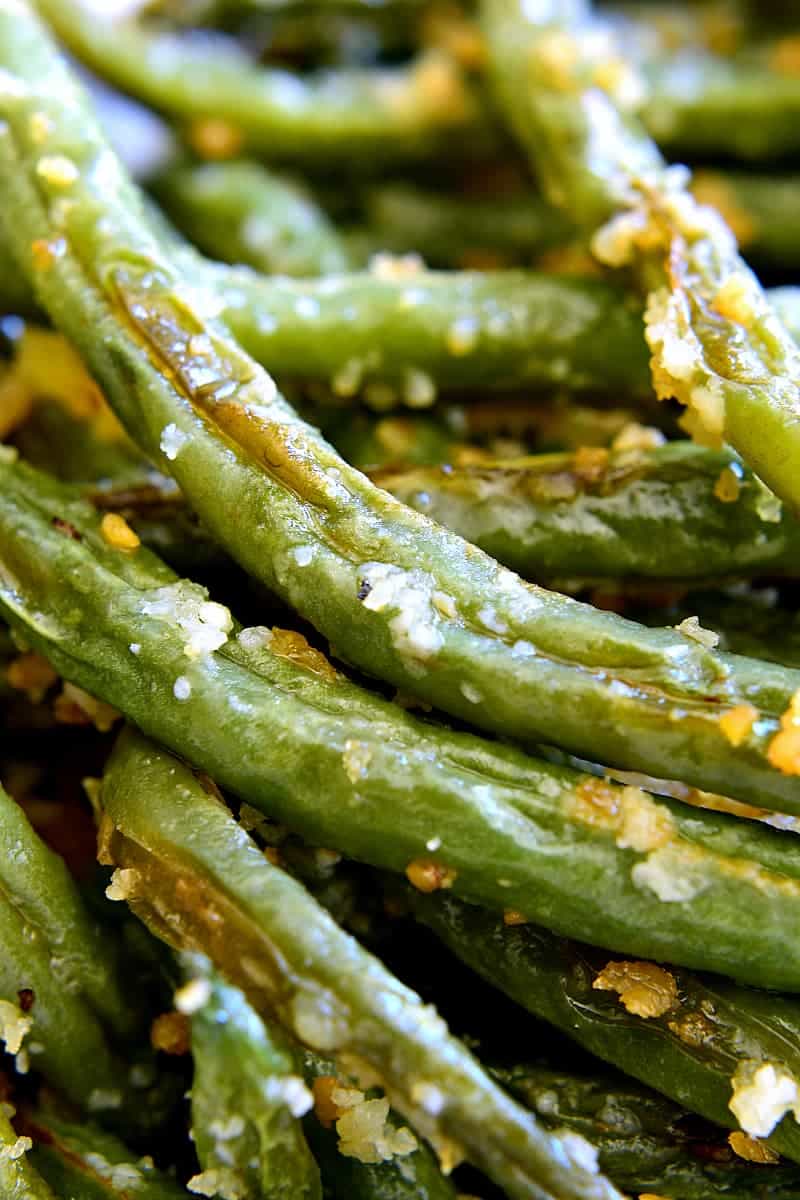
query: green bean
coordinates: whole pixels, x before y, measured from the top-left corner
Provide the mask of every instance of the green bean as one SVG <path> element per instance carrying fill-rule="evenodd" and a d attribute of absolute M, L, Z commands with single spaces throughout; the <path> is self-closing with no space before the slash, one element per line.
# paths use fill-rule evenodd
<path fill-rule="evenodd" d="M 794 219 L 800 197 L 800 175 L 772 175 L 705 169 L 695 173 L 692 190 L 697 199 L 702 203 L 711 205 L 719 211 L 734 233 L 744 254 L 758 264 L 781 269 L 790 269 L 800 265 L 800 240 Z"/>
<path fill-rule="evenodd" d="M 752 573 L 795 574 L 800 550 L 800 525 L 788 514 L 775 523 L 765 488 L 734 456 L 678 441 L 655 449 L 550 455 L 461 466 L 379 471 L 373 478 L 397 498 L 452 530 L 530 580 L 564 575 L 591 578 L 622 576 L 681 579 L 744 575 Z"/>
<path fill-rule="evenodd" d="M 68 1200 L 148 1200 L 190 1200 L 189 1193 L 166 1174 L 153 1166 L 152 1159 L 140 1158 L 115 1136 L 91 1123 L 67 1119 L 49 1108 L 32 1109 L 24 1108 L 21 1126 L 34 1143 L 28 1159 L 58 1196 Z"/>
<path fill-rule="evenodd" d="M 306 1134 L 315 1157 L 320 1166 L 326 1195 L 330 1194 L 333 1200 L 456 1200 L 455 1187 L 439 1168 L 435 1156 L 425 1142 L 420 1142 L 414 1153 L 380 1162 L 365 1162 L 339 1151 L 336 1127 L 326 1128 L 315 1115 L 311 1114 L 305 1120 Z M 310 1083 L 319 1078 L 337 1078 L 336 1063 L 307 1050 L 302 1057 L 305 1079 Z M 387 1119 L 393 1129 L 401 1127 L 401 1119 L 391 1110 Z"/>
<path fill-rule="evenodd" d="M 376 186 L 367 192 L 365 200 L 366 215 L 372 234 L 383 249 L 401 252 L 418 252 L 428 262 L 440 267 L 463 266 L 479 257 L 499 260 L 497 265 L 516 265 L 568 240 L 573 232 L 569 222 L 539 197 L 528 192 L 499 197 L 465 196 L 423 189 L 410 183 L 390 183 Z M 499 204 L 502 208 L 502 220 L 498 220 Z"/>
<path fill-rule="evenodd" d="M 223 261 L 247 264 L 267 274 L 310 276 L 344 272 L 348 267 L 345 249 L 335 229 L 307 192 L 296 183 L 273 173 L 256 163 L 242 161 L 177 167 L 159 177 L 156 190 L 158 197 L 181 230 L 204 251 Z"/>
<path fill-rule="evenodd" d="M 543 1135 L 536 1122 L 498 1089 L 464 1048 L 450 1036 L 442 1020 L 343 932 L 294 879 L 269 862 L 215 797 L 209 796 L 187 768 L 128 730 L 118 743 L 104 778 L 102 799 L 105 821 L 101 836 L 104 857 L 116 865 L 118 878 L 133 909 L 174 944 L 204 951 L 256 1008 L 269 1011 L 301 1042 L 342 1062 L 361 1063 L 384 1084 L 391 1098 L 425 1135 L 453 1151 L 453 1140 L 513 1197 L 571 1199 L 617 1195 L 604 1179 L 571 1164 L 558 1140 Z M 390 1154 L 380 1146 L 393 1141 L 395 1154 L 414 1145 L 407 1134 L 402 1146 L 384 1132 L 371 1143 L 381 1158 Z"/>
<path fill-rule="evenodd" d="M 649 88 L 640 114 L 650 133 L 660 144 L 692 157 L 728 155 L 758 163 L 796 153 L 799 145 L 800 87 L 795 63 L 786 70 L 780 66 L 781 42 L 756 53 L 742 53 L 729 57 L 693 48 L 670 53 L 645 65 L 644 72 Z"/>
<path fill-rule="evenodd" d="M 88 914 L 75 883 L 61 858 L 47 847 L 34 831 L 21 807 L 0 788 L 0 888 L 7 902 L 17 910 L 29 931 L 29 940 L 48 947 L 54 980 L 70 995 L 81 994 L 97 1015 L 120 1033 L 130 1033 L 138 1023 L 128 984 L 123 985 L 118 954 L 112 940 Z"/>
<path fill-rule="evenodd" d="M 704 813 L 604 784 L 602 780 L 540 762 L 510 748 L 429 725 L 343 679 L 300 635 L 258 629 L 233 637 L 228 610 L 207 601 L 205 590 L 177 578 L 143 548 L 130 555 L 105 543 L 91 507 L 22 466 L 0 465 L 0 559 L 7 574 L 0 593 L 1 611 L 35 649 L 47 656 L 59 673 L 123 711 L 131 720 L 255 806 L 312 842 L 416 879 L 422 887 L 451 886 L 461 895 L 496 909 L 512 908 L 570 935 L 582 935 L 624 951 L 714 968 L 766 986 L 800 988 L 800 952 L 785 932 L 794 926 L 800 862 L 780 834 L 715 813 Z M 754 949 L 742 911 L 763 930 Z"/>
<path fill-rule="evenodd" d="M 0 1112 L 0 1183 L 4 1200 L 58 1200 L 57 1195 L 53 1193 L 34 1167 L 27 1160 L 26 1153 L 30 1145 L 30 1139 L 18 1136 L 12 1126 L 5 1112 Z"/>
<path fill-rule="evenodd" d="M 798 1049 L 800 1008 L 795 1000 L 731 985 L 670 967 L 667 971 L 648 964 L 630 964 L 650 971 L 650 983 L 632 995 L 619 985 L 632 1010 L 626 1008 L 616 991 L 604 990 L 601 975 L 609 956 L 590 947 L 564 941 L 534 926 L 507 927 L 487 913 L 449 898 L 415 896 L 411 900 L 415 912 L 459 958 L 529 1011 L 552 1024 L 593 1053 L 675 1101 L 726 1128 L 738 1128 L 729 1104 L 739 1086 L 732 1077 L 743 1064 L 772 1064 L 795 1080 L 800 1076 Z M 768 1131 L 768 1145 L 795 1161 L 800 1160 L 800 1126 L 779 1103 L 772 1120 L 759 1111 L 763 1097 L 753 1107 L 737 1105 L 749 1132 Z"/>
<path fill-rule="evenodd" d="M 573 1131 L 597 1147 L 600 1167 L 620 1188 L 632 1194 L 653 1193 L 670 1196 L 672 1200 L 706 1200 L 710 1196 L 723 1196 L 730 1200 L 793 1200 L 800 1184 L 796 1166 L 771 1164 L 768 1172 L 737 1158 L 714 1127 L 691 1131 L 692 1117 L 686 1110 L 621 1076 L 583 1076 L 536 1065 L 525 1064 L 493 1071 L 498 1080 L 536 1112 L 549 1129 Z"/>
<path fill-rule="evenodd" d="M 75 339 L 122 420 L 147 451 L 168 467 L 205 526 L 250 572 L 281 595 L 356 664 L 468 722 L 528 741 L 552 741 L 597 761 L 682 779 L 707 790 L 729 792 L 734 777 L 738 798 L 787 812 L 798 799 L 793 778 L 768 761 L 769 744 L 800 680 L 794 674 L 722 657 L 681 632 L 648 630 L 552 593 L 534 589 L 484 555 L 376 489 L 342 460 L 278 398 L 272 383 L 224 331 L 192 310 L 214 299 L 182 288 L 158 242 L 151 238 L 126 183 L 79 99 L 76 86 L 37 25 L 20 18 L 15 4 L 13 17 L 0 7 L 2 58 L 16 87 L 1 102 L 8 119 L 0 140 L 6 230 L 43 303 Z M 48 270 L 31 267 L 30 243 L 55 232 L 46 194 L 54 157 L 57 181 L 68 173 L 72 207 L 54 199 L 65 227 Z M 748 740 L 734 747 L 718 723 L 722 709 L 745 701 L 763 710 Z M 42 110 L 49 116 L 45 144 L 29 144 L 30 118 Z M 71 150 L 69 169 L 55 151 Z"/>
<path fill-rule="evenodd" d="M 423 157 L 463 141 L 466 150 L 475 135 L 476 106 L 456 66 L 437 54 L 407 67 L 367 70 L 335 69 L 308 80 L 284 70 L 257 66 L 235 41 L 220 35 L 202 40 L 185 33 L 162 32 L 122 20 L 104 19 L 80 0 L 38 0 L 38 6 L 71 51 L 114 85 L 189 127 L 188 135 L 195 148 L 209 157 L 228 157 L 242 147 L 280 159 L 339 162 L 344 156 L 360 168 L 372 161 Z"/>
<path fill-rule="evenodd" d="M 776 317 L 754 275 L 739 256 L 733 236 L 713 210 L 697 205 L 687 192 L 688 174 L 684 168 L 667 168 L 656 147 L 628 111 L 631 89 L 623 67 L 605 51 L 598 57 L 589 38 L 589 8 L 581 0 L 540 6 L 532 18 L 521 0 L 484 0 L 483 12 L 497 96 L 509 122 L 538 169 L 548 196 L 593 237 L 594 254 L 610 266 L 632 265 L 648 298 L 645 320 L 655 390 L 661 398 L 674 397 L 688 407 L 686 418 L 693 433 L 710 444 L 730 443 L 769 486 L 792 507 L 800 508 L 800 401 L 800 353 Z M 614 94 L 609 97 L 598 84 L 598 79 Z"/>
<path fill-rule="evenodd" d="M 194 1186 L 236 1196 L 243 1200 L 321 1198 L 319 1173 L 304 1138 L 299 1119 L 313 1101 L 297 1072 L 292 1050 L 276 1032 L 267 1029 L 239 991 L 215 976 L 202 956 L 193 955 L 187 964 L 190 987 L 203 989 L 204 1002 L 191 1017 L 191 1042 L 194 1070 L 191 1094 L 191 1117 L 193 1137 L 202 1171 Z"/>

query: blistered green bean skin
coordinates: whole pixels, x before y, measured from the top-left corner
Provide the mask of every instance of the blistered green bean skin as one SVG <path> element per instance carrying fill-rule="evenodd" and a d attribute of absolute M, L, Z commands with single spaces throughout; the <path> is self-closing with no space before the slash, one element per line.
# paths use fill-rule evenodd
<path fill-rule="evenodd" d="M 544 1135 L 536 1122 L 494 1085 L 466 1049 L 451 1037 L 442 1019 L 337 926 L 329 916 L 291 876 L 271 864 L 217 799 L 208 795 L 189 769 L 130 731 L 118 743 L 103 782 L 104 828 L 100 831 L 104 858 L 122 868 L 127 899 L 136 912 L 174 945 L 204 951 L 235 985 L 241 986 L 256 1009 L 271 1012 L 301 1042 L 338 1060 L 367 1063 L 420 1132 L 432 1139 L 452 1139 L 512 1197 L 591 1200 L 618 1195 L 604 1179 L 572 1165 L 557 1139 Z M 425 1104 L 426 1086 L 435 1087 L 435 1102 Z"/>
<path fill-rule="evenodd" d="M 33 1147 L 29 1153 L 29 1160 L 61 1200 L 153 1200 L 190 1200 L 190 1193 L 168 1176 L 154 1167 L 151 1160 L 140 1158 L 115 1136 L 92 1123 L 67 1119 L 48 1109 L 26 1109 L 23 1114 L 23 1124 L 26 1134 L 33 1139 Z"/>
<path fill-rule="evenodd" d="M 781 1063 L 795 1079 L 799 1076 L 798 1037 L 800 1007 L 794 999 L 752 990 L 669 968 L 677 984 L 677 1001 L 659 1016 L 642 1017 L 628 1012 L 615 992 L 595 989 L 593 983 L 610 958 L 601 951 L 559 939 L 534 926 L 506 927 L 489 914 L 450 898 L 414 896 L 414 912 L 465 962 L 530 1012 L 554 1025 L 600 1058 L 690 1109 L 725 1127 L 738 1127 L 728 1104 L 732 1094 L 732 1077 L 739 1063 L 746 1061 Z M 767 1141 L 775 1150 L 800 1162 L 800 1125 L 789 1115 L 779 1123 Z"/>
<path fill-rule="evenodd" d="M 342 656 L 461 719 L 527 741 L 553 741 L 597 761 L 682 779 L 708 790 L 731 791 L 733 778 L 740 798 L 787 811 L 797 800 L 796 783 L 767 763 L 766 747 L 800 677 L 726 660 L 678 632 L 649 630 L 525 584 L 493 560 L 376 489 L 334 453 L 278 396 L 271 381 L 201 309 L 215 298 L 184 287 L 143 220 L 134 194 L 89 117 L 75 84 L 40 29 L 6 4 L 0 7 L 2 62 L 17 86 L 3 94 L 1 108 L 8 120 L 0 144 L 6 231 L 44 306 L 78 344 L 121 419 L 149 453 L 170 470 L 206 527 L 245 568 L 277 592 L 333 642 Z M 748 742 L 734 748 L 718 726 L 720 710 L 745 699 L 763 710 Z M 30 243 L 56 236 L 56 250 L 46 271 L 32 269 Z M 51 118 L 44 145 L 30 139 L 30 117 L 43 110 Z M 64 169 L 73 206 L 64 205 Z"/>
<path fill-rule="evenodd" d="M 211 987 L 211 994 L 191 1019 L 191 1042 L 194 1070 L 191 1093 L 192 1133 L 198 1157 L 209 1186 L 216 1179 L 219 1187 L 246 1200 L 321 1200 L 319 1173 L 304 1138 L 298 1118 L 312 1100 L 306 1095 L 289 1047 L 266 1028 L 240 991 L 209 972 L 210 965 L 194 955 L 187 968 L 190 979 Z M 289 1104 L 292 1086 L 301 1091 L 301 1112 L 294 1116 Z"/>
<path fill-rule="evenodd" d="M 0 1111 L 0 1184 L 4 1200 L 59 1200 L 58 1195 L 52 1191 L 33 1166 L 27 1161 L 26 1152 L 29 1142 L 17 1135 L 5 1113 Z"/>
<path fill-rule="evenodd" d="M 725 1143 L 725 1134 L 718 1130 L 716 1144 L 712 1128 L 692 1133 L 691 1126 L 698 1123 L 687 1110 L 621 1076 L 587 1077 L 536 1065 L 523 1065 L 493 1071 L 501 1082 L 539 1115 L 547 1127 L 575 1132 L 597 1147 L 600 1167 L 623 1190 L 634 1195 L 646 1193 L 668 1196 L 673 1200 L 708 1200 L 708 1196 L 721 1196 L 729 1200 L 794 1200 L 800 1186 L 800 1175 L 795 1165 L 771 1165 L 769 1170 L 743 1162 Z"/>
<path fill-rule="evenodd" d="M 343 243 L 328 218 L 299 184 L 277 175 L 253 161 L 177 167 L 164 173 L 157 183 L 157 196 L 182 232 L 211 257 L 228 262 L 246 264 L 265 273 L 304 277 L 343 273 L 350 266 Z"/>
<path fill-rule="evenodd" d="M 463 141 L 465 151 L 475 139 L 476 104 L 454 64 L 437 56 L 403 68 L 381 70 L 335 69 L 309 79 L 278 68 L 260 67 L 232 40 L 220 36 L 205 43 L 186 34 L 149 30 L 130 21 L 103 18 L 81 0 L 38 0 L 39 9 L 73 52 L 116 86 L 189 127 L 190 138 L 202 152 L 210 139 L 202 132 L 205 121 L 225 122 L 225 136 L 232 144 L 279 160 L 336 161 L 346 158 L 360 167 L 372 162 L 423 158 Z"/>
<path fill-rule="evenodd" d="M 709 967 L 755 983 L 792 989 L 800 987 L 800 951 L 786 933 L 800 920 L 800 854 L 775 831 L 627 791 L 482 739 L 426 724 L 344 679 L 298 635 L 257 630 L 231 637 L 212 655 L 193 645 L 228 617 L 198 586 L 179 580 L 143 547 L 131 555 L 105 544 L 93 508 L 21 466 L 0 466 L 0 558 L 4 571 L 0 608 L 12 625 L 66 677 L 123 711 L 136 724 L 313 844 L 332 847 L 360 860 L 401 873 L 416 863 L 426 880 L 431 868 L 462 896 L 498 909 L 514 908 L 569 935 L 589 937 L 619 950 Z M 748 930 L 756 918 L 762 933 L 755 947 Z"/>
<path fill-rule="evenodd" d="M 678 442 L 651 450 L 613 450 L 608 456 L 548 455 L 470 466 L 380 471 L 374 478 L 391 494 L 470 541 L 525 578 L 536 580 L 555 576 L 696 579 L 765 573 L 793 575 L 800 561 L 800 527 L 792 515 L 772 513 L 764 507 L 765 489 L 732 455 L 703 449 L 690 443 Z"/>
<path fill-rule="evenodd" d="M 645 319 L 654 385 L 660 398 L 675 397 L 687 406 L 692 429 L 709 444 L 728 442 L 796 513 L 800 507 L 800 353 L 771 308 L 755 276 L 740 257 L 732 234 L 714 211 L 697 205 L 688 194 L 686 168 L 667 168 L 656 147 L 630 112 L 623 89 L 618 86 L 616 99 L 597 86 L 597 72 L 615 66 L 605 58 L 595 62 L 590 46 L 590 8 L 582 0 L 541 4 L 532 15 L 521 0 L 484 0 L 482 8 L 498 100 L 513 131 L 537 168 L 547 195 L 591 235 L 595 255 L 608 266 L 632 265 L 648 298 Z"/>

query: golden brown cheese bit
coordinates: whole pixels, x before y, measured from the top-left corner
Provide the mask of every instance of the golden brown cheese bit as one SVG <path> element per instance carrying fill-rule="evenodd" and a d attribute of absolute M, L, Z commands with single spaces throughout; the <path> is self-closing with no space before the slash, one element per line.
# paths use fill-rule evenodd
<path fill-rule="evenodd" d="M 314 1100 L 314 1112 L 320 1123 L 326 1128 L 331 1128 L 341 1114 L 341 1110 L 333 1099 L 333 1092 L 340 1087 L 339 1080 L 334 1076 L 321 1076 L 314 1080 L 312 1086 L 312 1092 Z"/>
<path fill-rule="evenodd" d="M 294 631 L 274 627 L 272 631 L 273 636 L 269 646 L 272 652 L 325 679 L 333 681 L 338 680 L 338 673 L 322 652 L 311 646 L 303 635 Z"/>
<path fill-rule="evenodd" d="M 190 1048 L 190 1023 L 188 1018 L 185 1014 L 175 1011 L 170 1011 L 161 1014 L 154 1019 L 151 1026 L 150 1035 L 151 1044 L 154 1049 L 169 1055 L 180 1056 L 187 1054 Z"/>
<path fill-rule="evenodd" d="M 509 909 L 504 910 L 503 917 L 504 924 L 507 926 L 514 926 L 523 925 L 529 923 L 527 917 L 517 909 Z"/>
<path fill-rule="evenodd" d="M 594 776 L 588 776 L 575 788 L 574 801 L 575 816 L 585 824 L 603 828 L 616 828 L 619 820 L 621 794 L 620 789 L 607 781 Z"/>
<path fill-rule="evenodd" d="M 735 1131 L 729 1135 L 728 1142 L 736 1155 L 741 1158 L 751 1162 L 763 1164 L 776 1164 L 779 1160 L 780 1155 L 764 1142 L 741 1131 Z"/>
<path fill-rule="evenodd" d="M 721 316 L 745 327 L 749 327 L 753 321 L 755 314 L 751 299 L 751 288 L 749 280 L 745 275 L 738 273 L 733 273 L 725 281 L 718 290 L 711 307 Z"/>
<path fill-rule="evenodd" d="M 621 1002 L 628 1012 L 646 1018 L 662 1016 L 678 1003 L 677 985 L 674 976 L 669 972 L 653 963 L 639 961 L 633 962 L 621 961 L 608 963 L 593 981 L 593 989 L 618 992 Z"/>
<path fill-rule="evenodd" d="M 769 64 L 771 68 L 780 74 L 794 76 L 800 74 L 800 35 L 795 34 L 780 39 L 775 45 L 769 57 Z"/>
<path fill-rule="evenodd" d="M 58 239 L 53 240 L 41 238 L 33 241 L 30 248 L 33 267 L 36 272 L 43 272 L 49 270 L 58 258 L 59 250 L 63 243 Z"/>
<path fill-rule="evenodd" d="M 34 704 L 40 702 L 48 690 L 58 680 L 58 675 L 48 661 L 33 651 L 21 655 L 10 663 L 6 671 L 7 682 L 13 688 L 24 692 Z"/>
<path fill-rule="evenodd" d="M 800 774 L 800 688 L 793 696 L 787 709 L 781 717 L 781 729 L 770 742 L 767 753 L 769 763 L 785 774 L 794 775 Z"/>
<path fill-rule="evenodd" d="M 737 747 L 745 740 L 758 717 L 758 711 L 752 704 L 745 703 L 738 705 L 722 714 L 719 721 L 720 729 L 732 746 Z"/>
<path fill-rule="evenodd" d="M 244 139 L 241 128 L 224 118 L 208 117 L 194 121 L 189 128 L 188 139 L 193 148 L 202 158 L 210 160 L 224 160 L 234 157 L 242 147 Z"/>
<path fill-rule="evenodd" d="M 101 523 L 101 533 L 106 543 L 114 549 L 130 552 L 137 549 L 141 544 L 140 538 L 121 515 L 113 512 L 107 512 L 103 517 Z"/>
<path fill-rule="evenodd" d="M 537 40 L 530 55 L 531 65 L 546 85 L 556 90 L 565 91 L 574 90 L 578 81 L 577 69 L 582 61 L 581 47 L 575 37 L 564 31 L 552 30 L 542 34 Z"/>
<path fill-rule="evenodd" d="M 744 247 L 753 241 L 757 232 L 757 225 L 754 217 L 738 201 L 734 191 L 724 178 L 711 171 L 699 171 L 694 177 L 692 184 L 693 194 L 699 203 L 716 209 L 735 236 L 739 245 Z"/>
<path fill-rule="evenodd" d="M 602 480 L 607 469 L 610 455 L 608 449 L 603 447 L 588 447 L 581 447 L 575 451 L 572 461 L 572 468 L 575 475 L 585 483 L 597 483 Z"/>
<path fill-rule="evenodd" d="M 419 859 L 411 862 L 406 869 L 406 875 L 411 884 L 418 890 L 424 893 L 431 893 L 438 890 L 451 888 L 457 876 L 457 871 L 446 867 L 431 860 Z"/>
<path fill-rule="evenodd" d="M 725 467 L 715 483 L 713 491 L 716 498 L 725 503 L 731 503 L 737 501 L 741 492 L 741 482 L 739 477 L 731 467 Z"/>

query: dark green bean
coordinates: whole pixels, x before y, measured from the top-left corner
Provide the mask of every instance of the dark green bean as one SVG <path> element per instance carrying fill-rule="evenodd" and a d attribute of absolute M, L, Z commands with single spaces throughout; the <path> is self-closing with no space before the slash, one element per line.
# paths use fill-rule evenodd
<path fill-rule="evenodd" d="M 454 1141 L 514 1198 L 584 1200 L 618 1195 L 604 1179 L 571 1163 L 558 1140 L 542 1134 L 537 1123 L 496 1087 L 462 1045 L 452 1039 L 441 1019 L 342 931 L 291 876 L 271 864 L 215 797 L 209 796 L 188 768 L 129 731 L 118 743 L 104 779 L 102 800 L 106 823 L 100 833 L 103 857 L 117 866 L 115 876 L 134 910 L 173 943 L 206 952 L 257 1008 L 271 1012 L 301 1042 L 345 1062 L 367 1064 L 372 1084 L 378 1080 L 423 1134 L 440 1144 L 442 1154 L 455 1154 Z M 400 1141 L 386 1130 L 365 1140 L 384 1157 L 413 1149 L 413 1138 Z"/>
<path fill-rule="evenodd" d="M 452 530 L 530 580 L 566 576 L 596 578 L 620 576 L 685 579 L 765 573 L 794 575 L 800 563 L 800 526 L 792 516 L 775 514 L 771 496 L 734 455 L 677 442 L 653 449 L 552 455 L 476 464 L 378 472 L 373 478 L 400 500 Z"/>
<path fill-rule="evenodd" d="M 213 258 L 251 266 L 270 275 L 309 276 L 343 273 L 349 266 L 344 245 L 327 217 L 300 185 L 253 162 L 241 161 L 233 163 L 209 163 L 197 166 L 181 166 L 164 173 L 157 182 L 156 194 L 181 231 Z"/>
<path fill-rule="evenodd" d="M 738 1091 L 737 1113 L 750 1134 L 769 1134 L 768 1145 L 795 1161 L 800 1160 L 800 1126 L 767 1083 L 749 1097 L 734 1076 L 737 1070 L 774 1065 L 777 1077 L 785 1074 L 793 1081 L 800 1079 L 800 1007 L 794 999 L 729 985 L 713 977 L 694 976 L 671 967 L 666 970 L 647 964 L 629 964 L 649 971 L 639 992 L 619 989 L 632 1008 L 630 1012 L 615 990 L 602 990 L 601 972 L 609 963 L 608 955 L 586 946 L 565 942 L 534 926 L 507 927 L 483 911 L 449 898 L 415 896 L 410 898 L 415 912 L 463 961 L 529 1011 L 552 1024 L 593 1053 L 684 1106 L 725 1127 L 738 1128 L 729 1104 Z"/>

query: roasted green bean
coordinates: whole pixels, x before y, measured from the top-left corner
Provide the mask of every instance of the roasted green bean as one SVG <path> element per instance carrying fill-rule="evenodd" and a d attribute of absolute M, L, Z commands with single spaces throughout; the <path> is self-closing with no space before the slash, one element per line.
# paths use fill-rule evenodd
<path fill-rule="evenodd" d="M 495 1085 L 463 1047 L 451 1037 L 441 1019 L 336 926 L 326 912 L 286 873 L 269 863 L 216 798 L 207 794 L 190 770 L 130 731 L 118 744 L 104 779 L 101 848 L 104 859 L 117 865 L 115 878 L 132 907 L 171 943 L 204 951 L 247 995 L 256 1008 L 272 1012 L 299 1041 L 345 1062 L 366 1064 L 372 1082 L 380 1081 L 422 1134 L 439 1143 L 443 1156 L 458 1154 L 454 1142 L 512 1196 L 577 1200 L 618 1195 L 602 1177 L 571 1163 L 559 1140 L 543 1134 L 537 1123 Z M 401 1139 L 385 1129 L 372 1142 L 381 1158 L 412 1151 L 416 1140 L 408 1133 Z"/>

